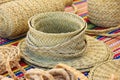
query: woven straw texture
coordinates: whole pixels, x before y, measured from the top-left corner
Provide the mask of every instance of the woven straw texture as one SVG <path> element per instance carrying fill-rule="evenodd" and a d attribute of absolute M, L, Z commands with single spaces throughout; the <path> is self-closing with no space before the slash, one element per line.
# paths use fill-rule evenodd
<path fill-rule="evenodd" d="M 8 3 L 6 3 L 0 6 L 0 36 L 6 38 L 16 38 L 24 35 L 24 32 L 25 34 L 28 30 L 28 27 L 27 22 L 30 17 L 38 13 L 54 11 L 63 11 L 66 5 L 67 6 L 71 4 L 72 4 L 72 0 L 60 0 L 56 2 L 56 0 L 15 0 L 17 1 L 12 1 Z"/>
<path fill-rule="evenodd" d="M 87 26 L 86 25 L 82 18 L 71 13 L 61 12 L 50 12 L 48 13 L 43 13 L 32 17 L 29 21 L 29 25 L 30 29 L 27 35 L 27 36 L 26 40 L 20 43 L 20 48 L 23 55 L 23 58 L 25 58 L 25 60 L 35 65 L 48 68 L 51 68 L 56 64 L 60 62 L 62 62 L 74 67 L 78 69 L 81 69 L 86 68 L 86 69 L 90 68 L 94 66 L 94 64 L 104 61 L 108 59 L 111 59 L 112 54 L 109 50 L 104 43 L 98 41 L 93 38 L 87 36 L 85 40 L 85 36 L 84 33 L 85 31 Z M 69 17 L 69 20 L 66 18 Z M 95 47 L 98 46 L 99 48 Z M 50 18 L 51 16 L 52 18 L 52 19 Z M 75 26 L 77 27 L 72 27 Z M 73 26 L 70 26 L 71 25 Z M 101 54 L 98 54 L 99 53 Z"/>
<path fill-rule="evenodd" d="M 24 79 L 22 78 L 19 79 L 3 77 L 4 76 L 0 75 L 0 80 L 47 80 L 45 79 L 50 80 L 80 80 L 78 79 L 84 80 L 88 80 L 88 78 L 83 75 L 85 74 L 83 74 L 79 71 L 75 69 L 74 68 L 69 66 L 65 64 L 60 63 L 58 64 L 54 67 L 54 68 L 47 71 L 40 69 L 34 68 L 36 69 L 31 69 L 25 72 Z"/>
<path fill-rule="evenodd" d="M 48 57 L 43 57 L 43 54 L 39 55 L 39 56 L 35 54 L 39 54 L 36 52 L 29 51 L 31 50 L 27 47 L 25 42 L 23 41 L 19 44 L 21 51 L 23 55 L 22 55 L 24 59 L 28 62 L 41 67 L 47 68 L 51 68 L 56 64 L 60 62 L 63 63 L 67 64 L 76 68 L 82 71 L 89 71 L 89 69 L 93 67 L 94 65 L 95 67 L 95 64 L 105 61 L 109 59 L 112 59 L 113 55 L 107 46 L 103 43 L 91 37 L 87 36 L 86 35 L 87 47 L 86 52 L 83 53 L 83 55 L 77 57 L 65 58 L 63 54 L 63 57 L 61 61 L 60 57 L 54 57 L 50 58 L 50 57 L 47 53 L 46 56 Z"/>
<path fill-rule="evenodd" d="M 57 64 L 54 68 L 47 71 L 46 71 L 39 69 L 32 69 L 26 72 L 26 75 L 25 75 L 28 80 L 34 78 L 35 80 L 38 79 L 42 80 L 40 79 L 45 80 L 46 80 L 45 77 L 49 78 L 47 79 L 50 80 L 79 80 L 79 79 L 83 80 L 87 80 L 87 77 L 86 77 L 80 72 L 75 69 L 74 68 L 64 64 Z M 36 75 L 38 77 L 33 77 L 33 75 Z M 40 78 L 41 75 L 41 79 Z"/>
<path fill-rule="evenodd" d="M 119 19 L 120 21 L 120 13 L 119 15 L 120 10 L 120 6 L 118 6 L 120 3 L 120 1 L 118 0 L 108 0 L 110 1 L 106 0 L 98 0 L 100 1 L 92 0 L 88 0 L 88 14 L 89 12 L 88 16 L 89 20 L 93 23 L 98 26 L 104 27 L 106 28 L 107 26 L 107 29 L 101 30 L 88 30 L 87 29 L 86 34 L 98 35 L 112 37 L 120 36 L 120 33 L 116 34 L 106 34 L 109 32 L 120 28 L 120 27 L 119 23 L 120 25 Z"/>
<path fill-rule="evenodd" d="M 88 14 L 89 20 L 93 23 L 98 26 L 105 27 L 109 27 L 118 26 L 120 23 L 120 13 L 119 15 L 120 11 L 120 6 L 117 6 L 120 4 L 120 0 L 98 0 L 100 1 L 96 0 L 88 0 L 88 11 L 89 13 Z"/>
<path fill-rule="evenodd" d="M 120 60 L 109 60 L 111 61 L 104 62 L 95 66 L 90 72 L 89 76 L 89 80 L 110 80 L 111 73 L 112 74 L 114 74 L 116 78 L 119 78 L 114 80 L 120 80 L 120 67 L 119 69 L 120 65 Z"/>
<path fill-rule="evenodd" d="M 18 66 L 17 62 L 18 63 L 20 60 L 20 58 L 21 54 L 20 56 L 20 49 L 19 51 L 18 47 L 10 46 L 1 46 L 0 49 L 0 74 L 2 74 L 6 71 L 8 71 L 8 74 L 9 72 L 11 76 L 13 74 L 11 70 L 11 68 L 16 67 L 14 66 Z"/>
<path fill-rule="evenodd" d="M 120 40 L 119 36 L 117 37 L 112 38 L 108 37 L 100 36 L 94 36 L 95 38 L 101 41 L 106 43 L 114 53 L 114 54 L 113 58 L 116 59 L 120 59 Z M 98 27 L 90 23 L 88 21 L 87 14 L 87 5 L 86 0 L 76 0 L 76 2 L 74 2 L 76 7 L 79 9 L 78 14 L 79 16 L 83 17 L 86 21 L 86 23 L 87 21 L 89 25 L 89 27 L 87 28 L 92 29 L 98 29 Z M 1 47 L 3 45 L 17 45 L 18 43 L 21 39 L 20 37 L 20 39 L 12 40 L 1 38 L 0 39 L 0 43 Z M 20 62 L 20 63 L 22 67 L 26 70 L 28 70 L 34 67 L 32 66 L 27 64 L 23 61 Z M 20 71 L 18 70 L 20 69 L 14 68 L 13 69 L 13 73 L 14 71 L 15 75 L 19 77 L 19 78 L 24 76 L 24 74 Z M 115 34 L 120 32 L 120 29 L 118 29 L 114 31 L 113 30 L 108 34 Z M 65 10 L 68 12 L 73 12 L 73 8 L 71 7 L 67 7 Z M 9 77 L 8 73 L 4 73 L 3 75 Z M 88 72 L 82 72 L 87 76 L 88 74 Z M 99 27 L 101 30 L 102 28 Z"/>
<path fill-rule="evenodd" d="M 28 36 L 29 40 L 27 39 L 28 42 L 33 44 L 30 45 L 34 45 L 38 47 L 51 47 L 56 45 L 59 44 L 59 45 L 62 44 L 62 43 L 67 41 L 75 36 L 85 29 L 87 27 L 85 21 L 77 16 L 73 14 L 65 12 L 47 12 L 49 13 L 44 13 L 36 15 L 31 18 L 28 23 L 29 25 L 29 29 Z M 81 37 L 81 41 L 83 41 L 84 37 L 80 36 Z"/>
<path fill-rule="evenodd" d="M 12 1 L 14 0 L 0 0 L 0 4 L 1 4 Z"/>

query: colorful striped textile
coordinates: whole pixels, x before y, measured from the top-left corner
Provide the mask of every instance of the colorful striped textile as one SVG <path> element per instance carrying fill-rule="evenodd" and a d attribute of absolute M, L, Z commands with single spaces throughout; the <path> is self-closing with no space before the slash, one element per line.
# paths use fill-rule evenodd
<path fill-rule="evenodd" d="M 112 50 L 115 54 L 113 58 L 116 59 L 120 59 L 120 36 L 112 38 L 110 38 L 102 36 L 95 36 L 98 40 L 102 41 L 108 45 Z M 87 16 L 87 12 L 88 14 L 87 9 L 87 2 L 86 1 L 88 0 L 75 0 L 74 3 L 78 9 L 78 14 L 77 12 L 78 15 L 83 17 L 86 22 L 87 22 L 89 27 L 87 28 L 92 29 L 97 29 L 97 27 L 89 22 Z M 22 38 L 17 39 L 13 40 L 6 39 L 0 38 L 0 46 L 5 45 L 15 45 L 16 46 Z M 26 70 L 28 70 L 35 67 L 28 65 L 22 61 L 20 63 L 22 67 Z M 17 68 L 14 68 L 13 70 L 18 77 L 22 77 L 23 75 L 22 71 L 21 73 Z M 64 10 L 67 12 L 73 12 L 73 8 L 69 6 L 70 7 L 68 7 Z M 109 32 L 109 34 L 113 34 L 118 33 L 120 32 L 120 28 L 119 30 L 117 30 Z M 87 77 L 88 73 L 88 72 L 84 72 L 84 73 Z M 7 75 L 9 74 L 5 73 L 2 75 L 9 76 Z"/>

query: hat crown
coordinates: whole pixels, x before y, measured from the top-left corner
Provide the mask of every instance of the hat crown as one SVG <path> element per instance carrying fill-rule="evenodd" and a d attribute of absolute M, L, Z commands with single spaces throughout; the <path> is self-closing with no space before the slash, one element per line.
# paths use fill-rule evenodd
<path fill-rule="evenodd" d="M 38 51 L 39 54 L 42 53 L 50 53 L 50 56 L 57 56 L 61 57 L 65 56 L 66 58 L 71 57 L 77 57 L 81 55 L 85 50 L 86 46 L 86 42 L 85 40 L 84 33 L 87 27 L 85 22 L 81 17 L 77 16 L 74 14 L 69 13 L 65 12 L 48 12 L 50 13 L 45 13 L 34 16 L 29 20 L 29 25 L 30 29 L 27 35 L 27 37 L 26 41 L 29 48 L 32 48 L 29 50 Z M 45 54 L 41 55 L 43 56 Z M 45 55 L 46 57 L 46 54 Z"/>

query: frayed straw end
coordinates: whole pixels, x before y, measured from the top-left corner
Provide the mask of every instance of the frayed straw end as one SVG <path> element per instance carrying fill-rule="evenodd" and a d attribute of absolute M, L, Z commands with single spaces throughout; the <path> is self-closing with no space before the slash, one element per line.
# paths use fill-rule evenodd
<path fill-rule="evenodd" d="M 73 0 L 64 0 L 65 4 L 65 6 L 71 6 L 73 2 Z"/>
<path fill-rule="evenodd" d="M 118 77 L 113 74 L 112 74 L 109 80 L 118 80 Z"/>

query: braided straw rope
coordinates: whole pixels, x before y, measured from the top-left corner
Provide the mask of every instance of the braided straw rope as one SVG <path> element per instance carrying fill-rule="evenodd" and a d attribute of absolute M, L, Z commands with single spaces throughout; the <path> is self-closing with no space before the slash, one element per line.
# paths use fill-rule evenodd
<path fill-rule="evenodd" d="M 60 62 L 70 65 L 80 70 L 87 71 L 85 70 L 89 71 L 89 69 L 93 67 L 96 64 L 105 61 L 109 59 L 112 59 L 113 54 L 109 49 L 104 43 L 97 40 L 89 36 L 85 36 L 84 33 L 86 28 L 86 24 L 83 20 L 83 19 L 76 15 L 71 13 L 61 12 L 51 12 L 47 13 L 44 13 L 37 15 L 33 17 L 29 20 L 29 25 L 30 29 L 27 35 L 27 38 L 19 43 L 19 45 L 22 55 L 26 62 L 36 65 L 40 67 L 47 68 L 51 68 L 55 65 Z M 66 30 L 73 30 L 75 27 L 75 30 L 71 32 L 71 31 L 69 32 Z M 65 32 L 58 32 L 60 31 L 67 31 Z M 69 21 L 67 18 L 65 17 L 69 17 Z M 58 41 L 60 43 L 55 43 Z M 44 21 L 45 22 L 47 23 L 44 24 Z M 71 29 L 71 25 L 72 25 L 72 29 Z M 49 27 L 46 26 L 50 25 L 49 26 Z M 40 23 L 41 21 L 42 23 Z"/>
<path fill-rule="evenodd" d="M 31 69 L 25 72 L 25 74 L 24 79 L 21 78 L 16 80 L 30 80 L 32 80 L 30 79 L 35 80 L 47 80 L 45 79 L 50 80 L 89 80 L 86 76 L 79 71 L 74 68 L 69 66 L 65 64 L 60 63 L 58 64 L 54 67 L 54 68 L 47 71 L 43 71 L 45 70 L 34 68 L 36 69 Z M 5 77 L 1 76 L 0 75 L 0 80 L 15 80 L 15 79 Z M 105 79 L 108 80 L 118 80 L 118 78 L 114 75 L 112 74 L 110 77 L 110 79 Z"/>
<path fill-rule="evenodd" d="M 28 27 L 27 22 L 30 17 L 38 13 L 48 12 L 53 11 L 51 12 L 58 11 L 63 11 L 66 5 L 67 6 L 72 4 L 72 0 L 57 0 L 59 1 L 53 0 L 14 0 L 16 1 L 12 1 L 8 3 L 6 3 L 0 6 L 0 36 L 6 38 L 10 38 L 10 39 L 19 37 L 24 35 L 24 32 L 25 34 L 28 30 Z"/>
<path fill-rule="evenodd" d="M 32 69 L 28 71 L 27 71 L 25 75 L 28 80 L 31 79 L 37 80 L 37 79 L 41 80 L 45 80 L 45 78 L 48 78 L 48 80 L 80 80 L 78 79 L 83 80 L 88 80 L 87 77 L 85 77 L 82 73 L 71 67 L 67 65 L 63 64 L 59 63 L 61 64 L 57 64 L 56 67 L 50 70 L 46 71 L 44 71 L 40 69 Z"/>
<path fill-rule="evenodd" d="M 120 3 L 120 1 L 118 0 L 98 0 L 100 1 L 92 0 L 88 0 L 88 17 L 91 22 L 98 26 L 105 27 L 109 28 L 108 29 L 100 30 L 88 30 L 87 29 L 86 34 L 91 34 L 104 36 L 113 37 L 120 36 L 120 33 L 116 34 L 107 34 L 107 32 L 118 29 L 120 29 L 120 25 L 119 27 L 120 21 L 120 13 L 119 15 L 120 10 L 120 6 L 118 6 Z"/>
<path fill-rule="evenodd" d="M 69 66 L 65 64 L 60 63 L 58 64 L 54 67 L 54 68 L 47 71 L 43 71 L 45 70 L 34 68 L 36 69 L 31 69 L 25 72 L 25 74 L 24 79 L 20 78 L 22 79 L 16 79 L 19 80 L 47 80 L 45 79 L 50 80 L 88 80 L 86 76 L 83 75 L 85 74 L 83 74 L 77 70 L 72 67 Z M 0 80 L 16 80 L 14 79 L 5 77 L 1 76 L 0 75 Z"/>
<path fill-rule="evenodd" d="M 23 68 L 22 70 L 22 68 L 19 64 L 20 58 L 20 51 L 18 47 L 12 46 L 1 46 L 0 49 L 0 74 L 4 73 L 5 71 L 9 71 L 8 72 L 12 78 L 14 78 L 16 80 L 17 79 L 13 72 L 12 72 L 11 68 L 16 66 L 18 68 L 22 71 L 25 72 Z"/>
<path fill-rule="evenodd" d="M 0 0 L 0 4 L 1 4 L 12 1 L 14 0 Z"/>
<path fill-rule="evenodd" d="M 109 60 L 111 61 L 107 61 L 100 64 L 98 64 L 90 71 L 89 76 L 89 80 L 120 80 L 120 67 L 119 69 L 120 65 L 120 60 Z"/>

